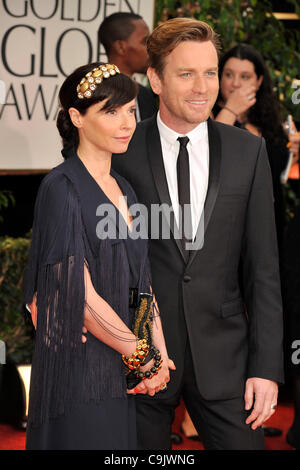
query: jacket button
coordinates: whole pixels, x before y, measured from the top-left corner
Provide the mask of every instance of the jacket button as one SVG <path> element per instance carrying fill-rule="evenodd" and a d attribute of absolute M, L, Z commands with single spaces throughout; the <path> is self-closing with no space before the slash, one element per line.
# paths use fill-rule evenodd
<path fill-rule="evenodd" d="M 186 283 L 190 282 L 192 278 L 188 275 L 184 275 L 184 278 L 183 279 L 185 283 Z"/>

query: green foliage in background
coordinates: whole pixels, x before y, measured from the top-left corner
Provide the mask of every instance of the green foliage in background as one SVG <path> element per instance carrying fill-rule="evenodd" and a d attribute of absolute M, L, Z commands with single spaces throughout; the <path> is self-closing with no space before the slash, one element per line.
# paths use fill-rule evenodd
<path fill-rule="evenodd" d="M 243 42 L 251 45 L 262 54 L 269 68 L 278 97 L 282 104 L 282 116 L 284 120 L 287 114 L 291 113 L 295 121 L 300 122 L 300 31 L 286 30 L 281 22 L 272 15 L 272 6 L 269 0 L 208 0 L 194 1 L 158 0 L 156 4 L 156 24 L 169 18 L 178 16 L 193 17 L 209 23 L 220 36 L 222 47 L 224 52 L 236 44 Z M 289 0 L 294 5 L 296 13 L 300 14 L 299 0 Z"/>
<path fill-rule="evenodd" d="M 31 324 L 26 322 L 22 313 L 22 278 L 24 269 L 27 261 L 30 244 L 30 235 L 26 238 L 0 238 L 0 339 L 6 343 L 7 356 L 17 364 L 31 363 L 33 350 L 32 329 Z"/>
<path fill-rule="evenodd" d="M 0 223 L 4 222 L 3 221 L 3 217 L 1 214 L 2 210 L 8 208 L 8 207 L 10 204 L 14 206 L 15 204 L 15 200 L 13 195 L 11 191 L 7 190 L 0 190 Z"/>

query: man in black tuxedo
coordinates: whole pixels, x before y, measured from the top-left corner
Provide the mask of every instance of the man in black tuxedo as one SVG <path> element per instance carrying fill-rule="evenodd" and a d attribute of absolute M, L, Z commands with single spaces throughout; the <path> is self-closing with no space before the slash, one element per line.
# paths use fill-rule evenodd
<path fill-rule="evenodd" d="M 98 34 L 99 41 L 104 47 L 109 62 L 117 65 L 121 72 L 131 77 L 134 73 L 138 73 L 142 74 L 146 73 L 148 64 L 148 56 L 146 46 L 147 39 L 150 33 L 147 25 L 141 16 L 133 13 L 119 12 L 106 17 L 99 27 Z M 156 98 L 150 89 L 138 84 L 139 90 L 137 100 L 137 105 L 136 116 L 138 121 L 151 117 L 157 110 Z"/>
<path fill-rule="evenodd" d="M 141 449 L 169 449 L 172 420 L 181 396 L 198 432 L 202 435 L 205 449 L 264 449 L 264 438 L 261 426 L 274 412 L 277 404 L 278 384 L 283 381 L 282 338 L 282 312 L 271 176 L 264 140 L 240 129 L 213 121 L 209 117 L 218 93 L 218 41 L 212 29 L 205 23 L 190 19 L 178 18 L 166 22 L 155 29 L 148 40 L 149 67 L 148 75 L 152 88 L 160 100 L 159 114 L 140 123 L 125 155 L 114 156 L 113 167 L 133 185 L 140 203 L 146 206 L 150 215 L 154 205 L 172 206 L 175 215 L 170 239 L 161 233 L 158 239 L 150 239 L 150 257 L 154 290 L 159 306 L 169 356 L 174 360 L 177 370 L 171 372 L 171 379 L 166 392 L 149 397 L 143 384 L 139 384 L 137 398 L 137 417 L 139 445 Z M 162 224 L 167 218 L 167 211 L 163 209 Z M 180 210 L 183 206 L 188 210 L 180 218 Z M 201 243 L 186 243 L 191 238 Z M 177 232 L 184 234 L 181 240 L 177 236 Z"/>

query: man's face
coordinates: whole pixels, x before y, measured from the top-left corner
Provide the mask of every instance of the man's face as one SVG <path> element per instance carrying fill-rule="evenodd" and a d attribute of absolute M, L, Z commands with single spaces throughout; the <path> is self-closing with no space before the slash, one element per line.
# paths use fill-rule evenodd
<path fill-rule="evenodd" d="M 136 28 L 126 41 L 127 45 L 126 61 L 133 73 L 146 73 L 148 64 L 148 56 L 146 46 L 146 42 L 148 37 L 150 33 L 149 29 L 146 23 L 142 20 L 133 20 L 132 22 Z"/>
<path fill-rule="evenodd" d="M 160 78 L 152 68 L 148 69 L 148 75 L 153 91 L 159 95 L 160 99 L 160 114 L 164 123 L 175 131 L 183 134 L 189 132 L 201 122 L 206 121 L 217 98 L 219 88 L 218 73 L 218 57 L 216 49 L 211 41 L 200 42 L 188 41 L 180 43 L 165 59 L 165 65 L 162 78 Z"/>

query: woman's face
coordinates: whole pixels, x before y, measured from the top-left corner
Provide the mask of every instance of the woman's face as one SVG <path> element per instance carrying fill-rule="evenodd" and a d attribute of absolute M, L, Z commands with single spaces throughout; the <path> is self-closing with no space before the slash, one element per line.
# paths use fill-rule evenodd
<path fill-rule="evenodd" d="M 84 144 L 84 146 L 88 146 L 91 150 L 100 151 L 107 153 L 124 153 L 127 149 L 130 140 L 136 128 L 136 121 L 135 114 L 136 106 L 135 99 L 122 106 L 111 109 L 103 109 L 107 100 L 102 101 L 89 107 L 86 113 L 82 116 L 77 110 L 77 121 L 72 119 L 72 112 L 73 108 L 70 109 L 70 115 L 74 124 L 78 128 L 80 144 Z"/>
<path fill-rule="evenodd" d="M 247 60 L 243 60 L 233 57 L 228 59 L 224 66 L 221 78 L 220 85 L 221 92 L 224 100 L 227 101 L 231 93 L 240 88 L 245 87 L 249 87 L 254 86 L 256 90 L 258 90 L 263 80 L 263 76 L 258 78 L 255 71 L 254 65 L 251 61 Z"/>

